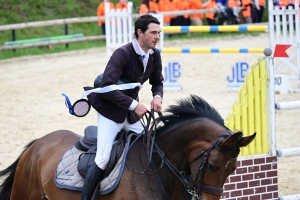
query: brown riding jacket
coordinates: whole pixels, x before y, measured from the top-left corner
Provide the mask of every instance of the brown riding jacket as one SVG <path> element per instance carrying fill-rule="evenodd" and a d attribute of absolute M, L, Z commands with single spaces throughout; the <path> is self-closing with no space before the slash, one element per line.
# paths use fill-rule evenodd
<path fill-rule="evenodd" d="M 163 99 L 163 81 L 161 57 L 160 52 L 156 49 L 151 49 L 145 73 L 139 49 L 137 45 L 137 40 L 135 40 L 131 43 L 129 43 L 115 50 L 108 63 L 104 72 L 100 87 L 103 87 L 116 84 L 120 78 L 125 79 L 131 83 L 135 83 L 139 82 L 142 84 L 149 79 L 149 82 L 152 87 L 152 91 L 153 97 L 158 95 Z M 126 116 L 130 124 L 137 122 L 140 119 L 136 113 L 128 109 L 133 101 L 138 99 L 139 88 L 127 90 L 127 95 L 123 94 L 120 90 L 116 90 L 105 93 L 93 93 L 88 96 L 89 101 L 98 112 L 105 117 L 117 123 L 124 123 Z"/>

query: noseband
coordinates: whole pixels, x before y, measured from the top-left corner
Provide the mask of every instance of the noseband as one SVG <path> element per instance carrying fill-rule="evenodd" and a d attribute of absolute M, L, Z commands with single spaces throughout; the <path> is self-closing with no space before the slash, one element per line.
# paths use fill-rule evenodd
<path fill-rule="evenodd" d="M 193 183 L 194 192 L 192 193 L 193 199 L 195 199 L 199 200 L 202 198 L 200 194 L 201 191 L 212 194 L 221 196 L 223 193 L 223 188 L 216 187 L 203 184 L 204 175 L 208 165 L 208 157 L 212 149 L 215 148 L 219 151 L 230 161 L 237 159 L 238 155 L 234 157 L 230 157 L 227 152 L 233 151 L 237 151 L 238 154 L 239 152 L 239 145 L 240 139 L 237 140 L 233 145 L 228 148 L 222 148 L 218 146 L 218 143 L 222 137 L 230 136 L 234 133 L 228 130 L 225 131 L 220 133 L 211 145 L 194 158 L 190 163 L 190 164 L 199 158 L 203 157 L 202 161 L 199 166 L 197 175 Z M 197 191 L 194 189 L 197 188 Z"/>

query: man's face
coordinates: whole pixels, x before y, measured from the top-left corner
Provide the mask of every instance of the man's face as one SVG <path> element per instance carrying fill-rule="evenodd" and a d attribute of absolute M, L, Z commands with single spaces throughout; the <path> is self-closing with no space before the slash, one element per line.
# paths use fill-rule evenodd
<path fill-rule="evenodd" d="M 148 29 L 143 33 L 139 28 L 138 33 L 139 37 L 138 38 L 139 44 L 144 51 L 147 52 L 148 52 L 149 48 L 150 49 L 156 48 L 155 47 L 160 37 L 160 34 L 161 30 L 160 25 L 154 23 L 150 23 L 148 26 Z"/>

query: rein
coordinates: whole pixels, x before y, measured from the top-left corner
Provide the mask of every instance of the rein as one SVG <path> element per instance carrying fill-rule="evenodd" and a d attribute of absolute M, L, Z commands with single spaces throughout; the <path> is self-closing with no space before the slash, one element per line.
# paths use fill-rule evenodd
<path fill-rule="evenodd" d="M 141 172 L 134 172 L 125 164 L 128 170 L 136 174 L 140 173 L 141 174 L 146 173 L 152 175 L 156 175 L 163 192 L 166 198 L 169 199 L 168 195 L 164 189 L 160 179 L 157 173 L 165 164 L 169 169 L 179 180 L 183 185 L 188 193 L 191 195 L 193 200 L 199 200 L 202 198 L 198 191 L 195 184 L 196 180 L 193 181 L 193 185 L 191 185 L 185 177 L 186 173 L 185 171 L 180 171 L 165 157 L 165 153 L 158 147 L 155 141 L 156 131 L 156 126 L 154 112 L 153 110 L 147 112 L 145 116 L 146 120 L 144 127 L 144 131 L 140 134 L 136 138 L 129 147 L 130 148 L 143 134 L 143 143 L 147 150 L 147 165 L 145 169 Z M 220 148 L 217 144 L 221 138 L 234 134 L 228 130 L 227 131 L 221 132 L 214 141 L 207 149 L 203 151 L 192 160 L 190 164 L 199 158 L 203 157 L 202 163 L 200 165 L 198 169 L 198 173 L 196 179 L 200 176 L 197 186 L 200 186 L 200 192 L 203 191 L 208 193 L 217 195 L 221 196 L 223 193 L 223 188 L 216 187 L 203 184 L 203 180 L 204 176 L 208 163 L 208 157 L 211 150 L 215 148 L 225 155 L 228 160 L 231 161 L 237 158 L 237 156 L 232 158 L 228 156 L 227 151 L 238 149 L 238 144 L 235 144 L 232 148 L 226 149 Z M 160 168 L 156 169 L 152 161 L 153 152 L 157 153 L 161 158 L 161 163 Z M 164 124 L 166 124 L 161 113 L 158 113 L 161 120 Z M 154 168 L 154 172 L 149 172 L 150 164 Z M 153 122 L 151 126 L 151 121 Z"/>

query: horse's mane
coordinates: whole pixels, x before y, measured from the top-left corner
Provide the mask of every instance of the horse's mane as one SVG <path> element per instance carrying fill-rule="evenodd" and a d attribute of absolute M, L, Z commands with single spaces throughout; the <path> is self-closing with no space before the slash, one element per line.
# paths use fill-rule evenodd
<path fill-rule="evenodd" d="M 160 122 L 165 122 L 163 126 L 159 126 L 156 130 L 162 131 L 180 122 L 197 118 L 207 118 L 212 120 L 213 121 L 226 128 L 224 124 L 224 121 L 217 110 L 202 98 L 196 95 L 191 95 L 191 96 L 185 99 L 180 99 L 177 101 L 177 105 L 173 105 L 169 106 L 166 110 L 169 114 L 158 118 L 156 121 L 157 125 Z"/>

